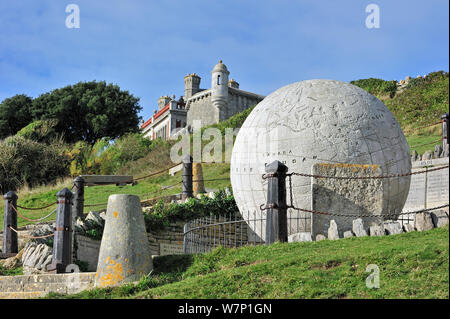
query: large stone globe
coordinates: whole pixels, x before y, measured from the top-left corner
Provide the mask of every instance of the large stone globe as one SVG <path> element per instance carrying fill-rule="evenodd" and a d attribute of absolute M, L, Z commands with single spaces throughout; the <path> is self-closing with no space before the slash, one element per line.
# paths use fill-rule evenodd
<path fill-rule="evenodd" d="M 231 157 L 231 181 L 236 202 L 244 219 L 248 219 L 252 234 L 257 240 L 265 240 L 265 220 L 265 211 L 259 207 L 267 202 L 267 181 L 262 178 L 266 165 L 276 160 L 283 162 L 288 168 L 288 172 L 311 174 L 312 166 L 317 163 L 369 164 L 378 165 L 382 174 L 402 174 L 411 172 L 411 164 L 408 144 L 396 119 L 386 106 L 374 96 L 357 86 L 334 80 L 307 80 L 284 86 L 268 96 L 255 107 L 245 121 L 236 138 Z M 383 214 L 389 215 L 389 219 L 396 219 L 391 216 L 401 212 L 409 192 L 410 178 L 409 177 L 383 179 L 383 189 L 382 200 Z M 293 203 L 296 208 L 312 209 L 311 177 L 292 176 Z M 311 232 L 310 214 L 289 209 L 287 215 L 296 217 L 289 224 L 288 233 L 303 231 Z"/>

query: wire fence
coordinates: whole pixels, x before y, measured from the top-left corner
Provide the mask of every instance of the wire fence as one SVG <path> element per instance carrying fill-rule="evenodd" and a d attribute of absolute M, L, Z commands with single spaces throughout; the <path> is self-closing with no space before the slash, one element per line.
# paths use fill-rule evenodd
<path fill-rule="evenodd" d="M 194 253 L 202 253 L 209 252 L 220 246 L 227 248 L 236 248 L 251 245 L 260 245 L 265 244 L 263 237 L 266 225 L 266 217 L 253 213 L 248 212 L 245 220 L 238 211 L 237 213 L 225 215 L 205 217 L 196 219 L 185 224 L 184 233 L 184 252 L 189 254 Z M 287 221 L 291 232 L 295 233 L 305 231 L 305 222 L 310 219 L 294 214 L 288 214 Z"/>

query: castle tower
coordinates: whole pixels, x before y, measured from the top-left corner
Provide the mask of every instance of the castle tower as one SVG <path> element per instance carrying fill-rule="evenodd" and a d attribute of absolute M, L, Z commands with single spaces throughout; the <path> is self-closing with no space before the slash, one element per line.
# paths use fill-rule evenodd
<path fill-rule="evenodd" d="M 161 96 L 158 100 L 158 110 L 160 110 L 166 106 L 168 102 L 172 99 L 168 96 Z"/>
<path fill-rule="evenodd" d="M 212 91 L 211 96 L 211 100 L 214 106 L 216 106 L 220 110 L 226 112 L 226 108 L 228 100 L 228 76 L 230 72 L 228 71 L 226 66 L 222 63 L 221 59 L 218 64 L 215 65 L 212 71 L 212 83 L 211 87 Z"/>
<path fill-rule="evenodd" d="M 200 91 L 200 82 L 201 78 L 195 73 L 191 74 L 189 74 L 184 77 L 185 89 L 184 99 L 186 101 L 195 94 Z"/>

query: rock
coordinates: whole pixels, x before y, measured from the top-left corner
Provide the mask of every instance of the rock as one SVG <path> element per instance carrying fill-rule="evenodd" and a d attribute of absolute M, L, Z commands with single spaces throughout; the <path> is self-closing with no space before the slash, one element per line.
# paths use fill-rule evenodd
<path fill-rule="evenodd" d="M 347 238 L 354 237 L 354 235 L 352 231 L 345 231 L 343 235 L 344 238 Z"/>
<path fill-rule="evenodd" d="M 309 232 L 298 232 L 300 233 L 295 233 L 288 236 L 288 242 L 301 242 L 312 241 L 311 233 Z"/>
<path fill-rule="evenodd" d="M 419 156 L 416 150 L 413 150 L 413 151 L 411 155 L 411 161 L 417 161 Z"/>
<path fill-rule="evenodd" d="M 401 234 L 402 232 L 402 227 L 400 223 L 396 221 L 385 221 L 383 224 L 386 234 L 390 235 Z"/>
<path fill-rule="evenodd" d="M 436 145 L 434 151 L 434 158 L 440 158 L 442 154 L 442 146 L 440 145 Z"/>
<path fill-rule="evenodd" d="M 99 212 L 99 216 L 103 219 L 103 224 L 105 222 L 106 218 L 106 212 L 104 211 L 100 213 Z"/>
<path fill-rule="evenodd" d="M 431 215 L 432 214 L 425 212 L 421 213 L 417 213 L 415 217 L 415 227 L 417 230 L 418 231 L 423 231 L 432 229 L 434 227 Z"/>
<path fill-rule="evenodd" d="M 413 225 L 408 223 L 406 224 L 404 224 L 403 227 L 404 232 L 411 232 L 415 230 Z"/>
<path fill-rule="evenodd" d="M 1 263 L 3 267 L 4 268 L 8 270 L 14 269 L 15 268 L 20 267 L 21 263 L 20 259 L 15 256 L 13 257 L 12 257 L 2 260 Z"/>
<path fill-rule="evenodd" d="M 337 224 L 336 224 L 335 220 L 331 220 L 330 223 L 330 227 L 328 229 L 328 239 L 333 240 L 339 239 L 339 236 Z"/>
<path fill-rule="evenodd" d="M 384 227 L 380 225 L 371 225 L 369 228 L 369 235 L 372 236 L 381 236 L 385 235 Z"/>
<path fill-rule="evenodd" d="M 356 236 L 357 237 L 362 237 L 367 236 L 367 233 L 365 229 L 364 228 L 363 220 L 360 218 L 353 220 L 353 223 L 352 228 L 353 232 Z"/>
<path fill-rule="evenodd" d="M 327 238 L 322 234 L 317 234 L 316 237 L 316 241 L 319 241 L 324 240 Z"/>
<path fill-rule="evenodd" d="M 444 157 L 449 157 L 449 144 L 445 144 L 443 151 L 441 156 Z"/>
<path fill-rule="evenodd" d="M 437 210 L 433 212 L 431 212 L 431 216 L 434 227 L 441 227 L 449 223 L 449 217 L 447 212 L 443 210 Z"/>
<path fill-rule="evenodd" d="M 52 248 L 44 244 L 39 244 L 31 242 L 24 248 L 24 252 L 22 256 L 22 265 L 23 263 L 24 274 L 33 274 L 47 271 L 46 270 L 45 265 L 46 261 L 50 258 L 50 262 L 51 260 Z"/>
<path fill-rule="evenodd" d="M 421 160 L 423 161 L 424 160 L 428 160 L 432 159 L 432 155 L 430 151 L 428 149 L 427 152 L 426 150 L 422 156 Z"/>
<path fill-rule="evenodd" d="M 90 211 L 86 217 L 83 222 L 83 227 L 86 231 L 91 229 L 98 228 L 103 228 L 104 224 L 104 220 L 100 217 L 99 213 L 92 211 Z"/>

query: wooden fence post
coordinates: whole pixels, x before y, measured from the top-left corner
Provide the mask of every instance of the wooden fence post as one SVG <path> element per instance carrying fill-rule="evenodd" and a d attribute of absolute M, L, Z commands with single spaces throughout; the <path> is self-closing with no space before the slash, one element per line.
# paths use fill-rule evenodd
<path fill-rule="evenodd" d="M 288 238 L 287 223 L 286 192 L 286 174 L 288 167 L 279 161 L 274 161 L 266 166 L 266 175 L 268 179 L 267 207 L 266 224 L 266 246 L 277 241 L 283 242 L 287 242 Z"/>

